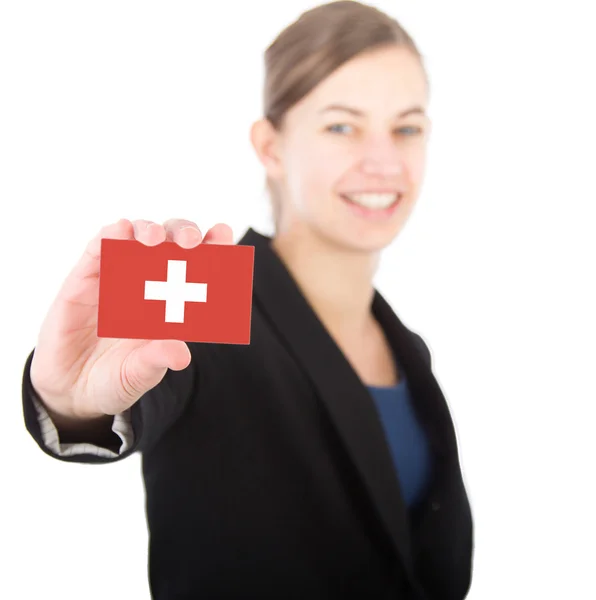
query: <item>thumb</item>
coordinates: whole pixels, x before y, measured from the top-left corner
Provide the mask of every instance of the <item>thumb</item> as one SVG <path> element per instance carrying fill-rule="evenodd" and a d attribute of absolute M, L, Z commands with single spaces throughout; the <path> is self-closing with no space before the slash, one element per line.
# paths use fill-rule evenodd
<path fill-rule="evenodd" d="M 127 357 L 122 367 L 121 375 L 125 393 L 135 401 L 146 392 L 156 386 L 164 377 L 168 368 L 174 370 L 182 370 L 188 366 L 191 359 L 190 350 L 185 342 L 178 340 L 152 340 L 132 351 Z"/>

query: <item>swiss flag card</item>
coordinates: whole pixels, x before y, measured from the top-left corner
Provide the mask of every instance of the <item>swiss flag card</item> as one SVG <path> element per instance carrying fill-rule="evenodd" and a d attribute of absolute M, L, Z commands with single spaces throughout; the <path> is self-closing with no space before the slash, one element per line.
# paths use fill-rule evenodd
<path fill-rule="evenodd" d="M 103 338 L 153 339 L 176 339 L 191 342 L 250 344 L 254 258 L 254 246 L 201 244 L 191 249 L 186 249 L 173 242 L 166 241 L 156 246 L 148 246 L 136 240 L 105 239 L 101 240 L 98 322 L 97 336 Z"/>

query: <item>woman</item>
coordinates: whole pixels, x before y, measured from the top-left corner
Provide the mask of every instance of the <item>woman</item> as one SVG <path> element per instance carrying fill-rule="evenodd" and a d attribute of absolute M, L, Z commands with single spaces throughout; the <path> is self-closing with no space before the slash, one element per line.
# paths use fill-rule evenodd
<path fill-rule="evenodd" d="M 142 451 L 150 543 L 150 581 L 153 598 L 391 598 L 464 599 L 470 586 L 473 548 L 471 513 L 460 470 L 456 439 L 446 402 L 431 372 L 430 354 L 422 338 L 403 325 L 371 283 L 381 252 L 401 230 L 420 192 L 430 123 L 426 113 L 428 87 L 421 57 L 413 42 L 396 21 L 372 7 L 354 2 L 335 2 L 307 11 L 266 50 L 265 116 L 251 127 L 251 141 L 266 171 L 277 227 L 273 239 L 249 229 L 239 243 L 255 246 L 251 345 L 198 344 L 175 341 L 106 340 L 95 337 L 100 238 L 133 238 L 150 246 L 168 239 L 188 248 L 200 243 L 232 243 L 231 228 L 221 223 L 204 234 L 194 222 L 174 219 L 162 224 L 122 220 L 101 230 L 67 278 L 47 316 L 23 374 L 23 402 L 27 429 L 45 452 L 64 461 L 106 463 Z"/>

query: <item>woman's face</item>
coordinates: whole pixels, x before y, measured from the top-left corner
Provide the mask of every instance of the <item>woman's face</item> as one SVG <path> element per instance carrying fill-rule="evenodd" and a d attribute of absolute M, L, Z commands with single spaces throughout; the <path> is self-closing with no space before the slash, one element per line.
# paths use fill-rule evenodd
<path fill-rule="evenodd" d="M 287 113 L 283 129 L 276 138 L 277 161 L 269 163 L 269 176 L 277 181 L 282 193 L 280 230 L 318 235 L 335 244 L 355 250 L 376 251 L 390 243 L 404 224 L 419 194 L 423 179 L 430 122 L 425 112 L 427 105 L 427 85 L 424 72 L 418 59 L 405 48 L 390 47 L 360 55 L 338 69 Z"/>

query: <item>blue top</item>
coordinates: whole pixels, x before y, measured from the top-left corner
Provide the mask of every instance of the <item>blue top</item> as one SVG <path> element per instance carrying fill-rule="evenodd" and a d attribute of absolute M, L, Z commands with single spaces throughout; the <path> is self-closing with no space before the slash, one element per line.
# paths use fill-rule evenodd
<path fill-rule="evenodd" d="M 404 500 L 409 509 L 422 498 L 430 480 L 432 463 L 429 444 L 413 410 L 411 392 L 403 369 L 399 369 L 401 380 L 397 385 L 384 387 L 374 386 L 368 386 L 381 419 L 389 449 L 396 469 Z"/>

